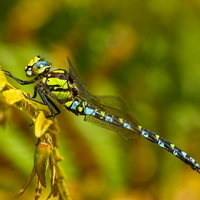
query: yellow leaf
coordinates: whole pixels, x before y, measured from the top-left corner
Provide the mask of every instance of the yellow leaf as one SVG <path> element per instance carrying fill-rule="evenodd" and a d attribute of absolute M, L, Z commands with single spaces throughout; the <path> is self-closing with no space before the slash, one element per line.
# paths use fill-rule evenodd
<path fill-rule="evenodd" d="M 7 80 L 5 76 L 3 71 L 0 70 L 0 91 L 2 91 L 2 90 L 5 86 L 7 82 Z M 1 69 L 1 65 L 0 67 Z"/>
<path fill-rule="evenodd" d="M 52 124 L 53 122 L 52 120 L 48 119 L 45 117 L 43 112 L 41 111 L 40 111 L 36 119 L 35 126 L 35 135 L 38 139 L 39 138 L 44 135 Z"/>
<path fill-rule="evenodd" d="M 17 102 L 23 100 L 21 99 L 25 99 L 24 95 L 23 94 L 21 91 L 22 90 L 16 89 L 11 89 L 7 90 L 6 89 L 3 93 L 2 91 L 3 96 L 6 98 L 6 102 L 10 105 L 11 105 Z"/>

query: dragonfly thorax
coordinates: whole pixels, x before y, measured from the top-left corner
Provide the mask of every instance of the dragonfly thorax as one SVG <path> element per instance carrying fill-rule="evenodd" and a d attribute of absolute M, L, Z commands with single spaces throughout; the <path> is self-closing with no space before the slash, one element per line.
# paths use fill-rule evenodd
<path fill-rule="evenodd" d="M 26 65 L 25 70 L 26 76 L 31 77 L 32 77 L 40 75 L 45 74 L 49 71 L 51 67 L 51 63 L 48 62 L 43 59 L 39 56 L 36 56 L 32 59 L 31 59 L 27 66 Z"/>

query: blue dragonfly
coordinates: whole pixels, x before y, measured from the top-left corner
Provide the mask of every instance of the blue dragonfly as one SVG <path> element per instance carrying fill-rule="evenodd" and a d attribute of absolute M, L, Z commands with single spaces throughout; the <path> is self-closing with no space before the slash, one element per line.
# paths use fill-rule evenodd
<path fill-rule="evenodd" d="M 76 73 L 69 59 L 67 59 L 69 67 L 69 72 L 63 69 L 57 68 L 53 68 L 51 64 L 39 56 L 35 56 L 28 64 L 25 68 L 26 77 L 34 77 L 30 80 L 26 81 L 19 79 L 12 75 L 9 71 L 3 70 L 6 75 L 12 78 L 22 85 L 30 84 L 34 83 L 35 84 L 33 97 L 25 97 L 42 104 L 48 106 L 51 113 L 48 117 L 54 117 L 61 112 L 56 105 L 56 102 L 63 105 L 68 110 L 78 116 L 80 115 L 84 116 L 84 120 L 114 131 L 124 138 L 127 139 L 132 139 L 136 133 L 140 135 L 168 151 L 188 165 L 194 170 L 200 173 L 200 165 L 191 157 L 185 152 L 157 134 L 146 129 L 137 122 L 134 117 L 124 111 L 121 100 L 117 98 L 105 96 L 94 96 L 88 92 Z M 38 93 L 42 101 L 35 100 Z"/>

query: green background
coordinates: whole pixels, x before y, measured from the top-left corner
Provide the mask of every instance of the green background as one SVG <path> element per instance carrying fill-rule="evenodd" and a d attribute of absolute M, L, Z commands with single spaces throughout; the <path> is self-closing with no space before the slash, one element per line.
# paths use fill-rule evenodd
<path fill-rule="evenodd" d="M 127 102 L 128 112 L 133 114 L 144 127 L 159 134 L 179 147 L 200 162 L 200 105 L 200 0 L 174 0 L 162 1 L 158 0 L 146 1 L 132 0 L 128 1 L 106 0 L 70 0 L 66 1 L 40 0 L 29 1 L 25 0 L 0 1 L 0 64 L 2 68 L 8 70 L 21 79 L 25 79 L 24 68 L 30 59 L 36 55 L 42 55 L 56 67 L 67 68 L 66 55 L 70 58 L 78 73 L 90 92 L 99 95 L 108 95 L 119 96 Z M 61 130 L 59 135 L 60 145 L 60 150 L 65 159 L 61 164 L 66 175 L 66 179 L 72 198 L 78 200 L 169 200 L 195 200 L 200 198 L 200 176 L 179 160 L 162 149 L 142 138 L 131 141 L 124 140 L 114 133 L 83 121 L 83 117 L 77 117 L 64 110 L 58 117 Z M 36 141 L 33 131 L 33 127 L 29 127 L 30 121 L 19 111 L 9 108 L 10 121 L 6 123 L 3 119 L 0 104 L 0 134 L 0 199 L 13 199 L 14 195 L 23 184 L 31 171 L 33 163 L 33 157 Z M 34 199 L 34 182 L 33 184 L 20 199 Z M 27 92 L 33 92 L 33 86 L 21 86 L 9 79 L 16 86 Z M 47 188 L 42 195 L 45 199 L 49 191 Z"/>

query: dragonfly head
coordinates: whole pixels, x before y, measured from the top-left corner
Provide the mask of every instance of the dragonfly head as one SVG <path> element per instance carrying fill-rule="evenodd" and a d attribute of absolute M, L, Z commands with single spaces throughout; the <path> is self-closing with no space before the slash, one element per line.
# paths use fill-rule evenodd
<path fill-rule="evenodd" d="M 50 63 L 46 61 L 42 58 L 40 56 L 36 56 L 32 59 L 31 59 L 27 66 L 25 68 L 25 72 L 27 77 L 32 77 L 40 75 L 49 71 L 51 67 L 51 63 Z"/>

